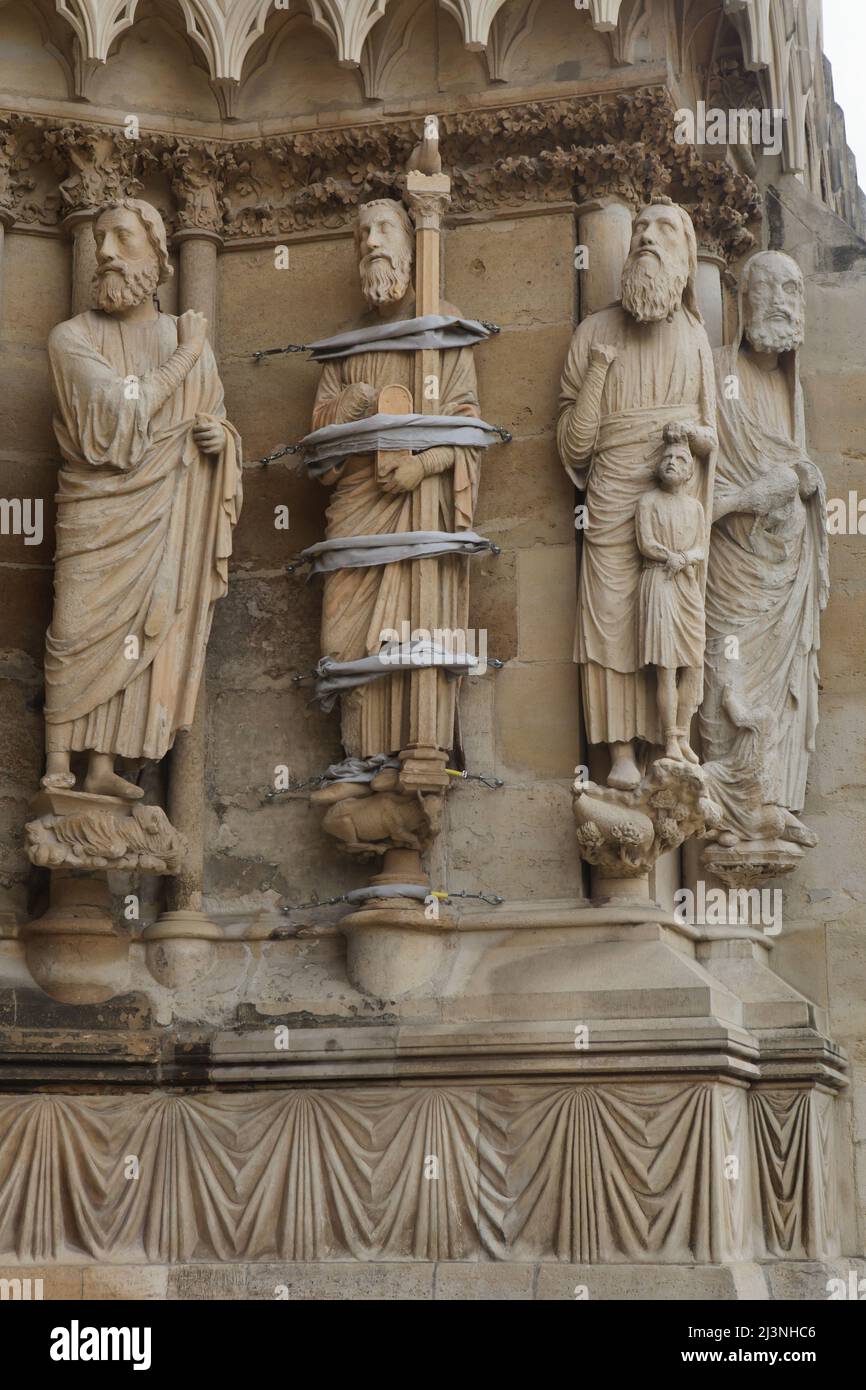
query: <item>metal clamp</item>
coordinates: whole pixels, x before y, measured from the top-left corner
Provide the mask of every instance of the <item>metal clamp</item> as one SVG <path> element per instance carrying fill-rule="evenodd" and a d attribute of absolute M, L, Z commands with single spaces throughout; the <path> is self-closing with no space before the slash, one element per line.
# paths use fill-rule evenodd
<path fill-rule="evenodd" d="M 267 466 L 271 462 L 287 455 L 298 453 L 300 445 L 293 445 L 291 446 L 284 446 L 277 450 L 255 461 L 255 463 L 263 467 Z"/>
<path fill-rule="evenodd" d="M 271 356 L 305 351 L 309 351 L 307 345 L 290 344 L 285 347 L 257 351 L 252 354 L 254 362 L 260 362 Z"/>
<path fill-rule="evenodd" d="M 463 780 L 474 780 L 479 782 L 493 790 L 497 789 L 505 785 L 502 779 L 497 778 L 491 774 L 481 773 L 475 773 L 465 770 L 446 768 L 445 770 L 448 775 Z"/>

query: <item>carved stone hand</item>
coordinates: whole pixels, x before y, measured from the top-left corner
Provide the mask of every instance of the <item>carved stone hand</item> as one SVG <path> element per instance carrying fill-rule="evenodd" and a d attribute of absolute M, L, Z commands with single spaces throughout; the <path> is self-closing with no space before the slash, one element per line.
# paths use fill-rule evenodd
<path fill-rule="evenodd" d="M 417 455 L 400 462 L 381 484 L 382 490 L 387 493 L 411 492 L 417 487 L 425 476 L 422 455 Z"/>
<path fill-rule="evenodd" d="M 217 421 L 209 420 L 202 416 L 197 416 L 193 429 L 193 437 L 199 448 L 207 455 L 217 455 L 222 451 L 225 441 L 225 432 L 222 425 Z"/>
<path fill-rule="evenodd" d="M 799 495 L 804 502 L 817 491 L 820 480 L 820 476 L 815 465 L 809 459 L 804 459 L 799 463 L 795 465 L 795 471 L 799 480 Z"/>
<path fill-rule="evenodd" d="M 359 382 L 352 384 L 345 388 L 340 403 L 341 408 L 340 412 L 343 422 L 349 422 L 372 416 L 377 412 L 378 391 L 367 383 Z"/>

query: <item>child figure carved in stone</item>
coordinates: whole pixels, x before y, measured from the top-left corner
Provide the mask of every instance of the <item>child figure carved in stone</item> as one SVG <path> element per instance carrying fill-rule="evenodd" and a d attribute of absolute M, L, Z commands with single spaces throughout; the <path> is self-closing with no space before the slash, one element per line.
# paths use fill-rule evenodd
<path fill-rule="evenodd" d="M 658 484 L 639 499 L 635 514 L 637 544 L 643 558 L 638 607 L 638 652 L 640 663 L 656 667 L 658 709 L 665 742 L 665 756 L 680 761 L 699 762 L 688 741 L 690 725 L 702 697 L 705 638 L 705 614 L 699 567 L 706 557 L 706 522 L 703 506 L 686 492 L 695 467 L 685 430 L 669 424 L 663 432 L 664 447 L 656 469 Z"/>

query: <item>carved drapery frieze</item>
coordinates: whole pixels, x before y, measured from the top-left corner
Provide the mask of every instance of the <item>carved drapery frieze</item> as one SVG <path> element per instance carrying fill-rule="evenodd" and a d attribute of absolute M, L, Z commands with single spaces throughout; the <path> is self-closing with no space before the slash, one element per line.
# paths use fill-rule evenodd
<path fill-rule="evenodd" d="M 118 128 L 10 115 L 0 116 L 0 204 L 17 223 L 50 227 L 71 214 L 84 212 L 110 198 L 136 195 L 159 174 L 165 181 L 165 205 L 154 197 L 172 232 L 198 230 L 229 239 L 266 239 L 344 228 L 352 221 L 359 203 L 373 197 L 402 196 L 406 163 L 421 134 L 420 122 L 398 121 L 234 141 L 203 141 L 144 131 L 131 140 Z M 702 243 L 729 256 L 740 256 L 755 240 L 747 225 L 759 212 L 759 196 L 752 180 L 725 163 L 703 163 L 691 148 L 674 142 L 674 110 L 671 96 L 659 87 L 600 98 L 577 98 L 444 115 L 440 121 L 442 165 L 452 177 L 452 217 L 615 196 L 635 209 L 652 196 L 666 192 L 693 210 Z"/>
<path fill-rule="evenodd" d="M 752 1091 L 715 1081 L 644 1081 L 594 1084 L 333 1088 L 189 1096 L 0 1096 L 0 1259 L 171 1263 L 189 1260 L 541 1260 L 575 1262 L 724 1262 L 769 1254 L 780 1259 L 817 1259 L 838 1250 L 833 1182 L 832 1098 L 811 1088 Z M 128 1181 L 128 1155 L 138 1157 L 139 1180 Z"/>

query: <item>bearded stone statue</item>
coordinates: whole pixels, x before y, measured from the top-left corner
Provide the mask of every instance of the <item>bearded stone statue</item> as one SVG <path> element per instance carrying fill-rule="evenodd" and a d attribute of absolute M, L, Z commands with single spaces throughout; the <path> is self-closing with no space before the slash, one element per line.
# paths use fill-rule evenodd
<path fill-rule="evenodd" d="M 372 453 L 353 455 L 321 476 L 321 482 L 333 488 L 326 524 L 326 539 L 412 532 L 412 494 L 426 476 L 440 475 L 440 530 L 451 533 L 471 529 L 478 487 L 480 450 L 469 447 L 439 446 L 401 457 L 397 465 L 382 474 Z M 322 652 L 342 663 L 380 652 L 386 632 L 400 633 L 412 621 L 411 560 L 364 568 L 343 568 L 324 576 Z M 362 291 L 371 309 L 359 328 L 415 318 L 412 224 L 401 203 L 383 198 L 361 206 L 356 233 Z M 415 388 L 415 352 L 376 352 L 371 349 L 324 364 L 314 407 L 313 429 L 360 420 L 377 414 L 380 393 L 387 387 Z M 410 671 L 396 669 L 386 678 L 342 694 L 342 738 L 347 755 L 362 759 L 399 752 L 410 740 Z M 442 350 L 437 415 L 475 418 L 479 416 L 474 360 L 469 346 Z M 441 625 L 451 630 L 464 629 L 468 618 L 467 560 L 460 554 L 439 559 Z M 454 727 L 454 683 L 439 702 L 437 741 L 442 749 L 452 748 Z M 440 314 L 460 316 L 453 306 L 442 303 Z"/>
<path fill-rule="evenodd" d="M 621 302 L 585 318 L 574 335 L 563 374 L 557 436 L 561 458 L 574 483 L 585 492 L 586 514 L 579 587 L 575 659 L 580 664 L 583 707 L 589 743 L 609 746 L 611 763 L 607 786 L 625 791 L 639 787 L 638 745 L 666 745 L 670 754 L 692 763 L 698 761 L 688 742 L 688 722 L 702 695 L 702 671 L 691 660 L 680 676 L 675 724 L 662 728 L 653 666 L 646 662 L 639 638 L 639 601 L 643 563 L 634 522 L 639 501 L 653 488 L 666 430 L 676 430 L 697 461 L 685 492 L 701 504 L 706 519 L 705 534 L 695 538 L 695 551 L 706 557 L 715 450 L 715 387 L 712 352 L 696 301 L 697 248 L 689 213 L 661 197 L 638 213 L 623 274 Z M 703 558 L 693 563 L 697 592 L 703 592 L 706 564 Z"/>
<path fill-rule="evenodd" d="M 716 353 L 719 394 L 719 453 L 707 587 L 706 695 L 700 718 L 707 776 L 724 814 L 720 837 L 722 845 L 770 837 L 800 845 L 814 845 L 816 837 L 799 820 L 818 720 L 820 615 L 829 595 L 825 490 L 821 473 L 807 457 L 799 359 L 805 320 L 804 279 L 798 265 L 783 252 L 758 253 L 745 265 L 740 288 L 740 320 L 735 344 Z"/>
<path fill-rule="evenodd" d="M 49 361 L 57 409 L 54 424 L 64 462 L 59 473 L 54 612 L 46 640 L 46 791 L 74 788 L 71 754 L 88 753 L 83 791 L 135 800 L 144 792 L 114 770 L 115 759 L 162 759 L 179 731 L 192 723 L 215 601 L 226 592 L 232 532 L 241 507 L 241 440 L 225 418 L 223 392 L 203 315 L 190 311 L 177 318 L 160 312 L 153 298 L 158 285 L 172 275 L 162 218 L 148 203 L 128 198 L 106 206 L 94 219 L 97 258 L 93 308 L 55 327 L 49 338 Z"/>

